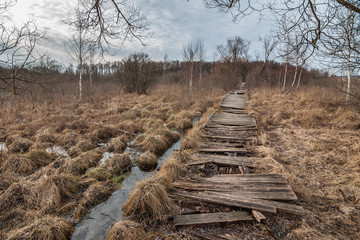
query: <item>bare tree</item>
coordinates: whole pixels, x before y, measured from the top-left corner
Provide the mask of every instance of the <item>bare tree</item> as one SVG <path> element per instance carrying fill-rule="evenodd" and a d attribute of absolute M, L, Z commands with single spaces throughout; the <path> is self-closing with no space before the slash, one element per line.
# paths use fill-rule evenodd
<path fill-rule="evenodd" d="M 169 59 L 168 60 L 168 55 L 166 54 L 164 55 L 163 64 L 163 80 L 165 83 L 166 79 L 166 72 L 168 65 L 167 67 L 168 63 Z"/>
<path fill-rule="evenodd" d="M 199 38 L 196 42 L 196 44 L 198 49 L 197 56 L 198 54 L 199 66 L 199 87 L 201 87 L 202 80 L 202 76 L 203 66 L 205 59 L 205 51 L 204 42 L 200 39 Z"/>
<path fill-rule="evenodd" d="M 151 35 L 147 32 L 149 24 L 146 17 L 141 13 L 140 9 L 127 0 L 95 0 L 91 1 L 83 0 L 79 0 L 84 10 L 86 17 L 85 19 L 89 28 L 89 32 L 91 33 L 92 39 L 97 45 L 101 54 L 108 50 L 112 46 L 116 43 L 117 46 L 122 45 L 127 40 L 138 39 L 143 45 L 147 45 L 147 40 Z"/>
<path fill-rule="evenodd" d="M 223 12 L 231 12 L 235 21 L 255 12 L 259 13 L 261 18 L 265 12 L 270 11 L 278 19 L 283 18 L 285 15 L 287 23 L 284 31 L 300 35 L 299 42 L 302 46 L 302 51 L 306 51 L 312 55 L 317 51 L 321 43 L 319 40 L 322 38 L 332 34 L 329 28 L 336 21 L 338 12 L 346 9 L 355 13 L 360 13 L 360 2 L 357 0 L 303 0 L 295 1 L 281 0 L 277 1 L 269 0 L 256 0 L 252 1 L 246 0 L 205 0 L 206 6 L 212 8 L 216 8 Z"/>
<path fill-rule="evenodd" d="M 246 67 L 244 63 L 249 59 L 248 50 L 249 52 L 250 41 L 243 39 L 238 36 L 228 39 L 226 45 L 220 45 L 216 48 L 220 56 L 220 61 L 226 65 L 228 69 L 228 81 L 233 83 L 234 88 L 239 83 L 238 81 L 239 75 L 243 75 L 243 81 L 247 80 L 245 78 L 247 71 Z"/>
<path fill-rule="evenodd" d="M 36 82 L 27 78 L 26 76 L 22 75 L 24 69 L 26 69 L 39 60 L 44 56 L 35 51 L 35 49 L 39 42 L 43 37 L 45 33 L 43 30 L 39 29 L 34 20 L 31 19 L 23 23 L 21 27 L 12 26 L 7 22 L 6 15 L 11 7 L 15 5 L 17 1 L 15 0 L 10 0 L 0 4 L 0 63 L 6 70 L 0 77 L 1 79 L 0 90 L 6 91 L 15 94 L 19 94 L 19 91 L 23 90 L 27 90 L 27 84 Z"/>
<path fill-rule="evenodd" d="M 348 10 L 344 10 L 337 15 L 338 22 L 334 23 L 332 27 L 332 33 L 334 34 L 322 40 L 324 54 L 331 56 L 331 60 L 328 65 L 338 68 L 341 70 L 346 70 L 347 74 L 347 80 L 345 93 L 346 101 L 349 101 L 352 94 L 351 91 L 351 78 L 353 73 L 359 70 L 360 48 L 360 15 L 355 13 Z"/>
<path fill-rule="evenodd" d="M 74 16 L 70 18 L 67 22 L 72 28 L 74 32 L 71 39 L 66 47 L 69 56 L 77 65 L 79 76 L 79 98 L 81 101 L 83 91 L 82 87 L 82 83 L 83 71 L 85 62 L 89 60 L 91 54 L 95 51 L 93 43 L 89 39 L 89 29 L 90 27 L 87 22 L 85 13 L 81 10 L 79 6 L 75 10 Z"/>
<path fill-rule="evenodd" d="M 189 92 L 190 96 L 192 96 L 193 90 L 193 79 L 194 63 L 198 50 L 198 45 L 196 41 L 192 40 L 185 45 L 183 47 L 183 56 L 184 60 L 188 63 L 188 67 L 189 83 Z"/>
<path fill-rule="evenodd" d="M 271 85 L 271 72 L 269 66 L 268 67 L 270 57 L 274 50 L 275 50 L 276 46 L 278 43 L 276 39 L 272 36 L 267 34 L 263 37 L 259 37 L 259 40 L 263 43 L 264 51 L 264 66 L 261 72 L 265 71 L 267 69 L 268 76 L 268 80 L 269 88 Z"/>
<path fill-rule="evenodd" d="M 145 94 L 150 86 L 156 81 L 156 77 L 161 75 L 161 70 L 160 66 L 151 60 L 147 53 L 136 53 L 131 55 L 123 61 L 123 66 L 124 70 L 121 76 L 121 81 L 125 88 L 126 92 L 135 92 L 139 94 Z"/>

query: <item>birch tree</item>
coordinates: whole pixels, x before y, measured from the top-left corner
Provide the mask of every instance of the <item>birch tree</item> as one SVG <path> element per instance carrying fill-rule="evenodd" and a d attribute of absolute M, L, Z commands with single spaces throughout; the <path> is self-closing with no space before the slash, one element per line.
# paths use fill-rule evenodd
<path fill-rule="evenodd" d="M 189 93 L 191 97 L 193 93 L 193 81 L 194 63 L 195 59 L 199 49 L 197 44 L 196 41 L 193 40 L 183 46 L 183 56 L 184 60 L 188 63 L 188 69 L 189 83 L 188 82 L 189 89 Z"/>
<path fill-rule="evenodd" d="M 0 3 L 0 64 L 7 69 L 7 70 L 0 73 L 0 91 L 5 91 L 16 95 L 23 91 L 28 90 L 28 85 L 36 83 L 41 85 L 41 82 L 37 82 L 33 79 L 30 79 L 23 74 L 23 70 L 31 66 L 40 60 L 46 55 L 40 54 L 35 50 L 43 36 L 44 38 L 45 32 L 39 28 L 33 19 L 24 22 L 19 26 L 13 26 L 7 19 L 7 15 L 11 10 L 11 8 L 18 2 L 15 0 L 11 0 Z"/>
<path fill-rule="evenodd" d="M 205 51 L 204 42 L 202 40 L 198 39 L 196 43 L 198 49 L 197 56 L 198 54 L 199 66 L 199 87 L 201 87 L 202 79 L 203 66 L 205 59 Z"/>
<path fill-rule="evenodd" d="M 82 10 L 78 6 L 75 10 L 74 16 L 67 21 L 67 22 L 71 27 L 74 32 L 66 48 L 70 59 L 74 61 L 77 65 L 79 76 L 79 99 L 82 100 L 83 90 L 83 76 L 84 64 L 89 60 L 91 52 L 95 51 L 94 50 L 94 46 L 89 39 L 89 26 L 86 20 L 86 16 Z"/>

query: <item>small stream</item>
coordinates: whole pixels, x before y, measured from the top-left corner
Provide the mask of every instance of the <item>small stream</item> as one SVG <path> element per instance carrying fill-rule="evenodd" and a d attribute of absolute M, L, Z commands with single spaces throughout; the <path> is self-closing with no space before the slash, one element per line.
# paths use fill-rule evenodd
<path fill-rule="evenodd" d="M 76 225 L 75 230 L 71 238 L 73 240 L 88 240 L 92 239 L 105 240 L 112 224 L 118 221 L 123 220 L 122 207 L 128 196 L 137 182 L 155 175 L 158 171 L 146 172 L 142 171 L 136 166 L 134 166 L 130 174 L 125 179 L 119 189 L 112 193 L 109 199 L 93 208 L 85 219 L 80 223 Z M 180 149 L 184 136 L 182 135 L 180 139 L 169 148 L 158 160 L 158 165 L 157 169 L 159 169 L 173 153 L 176 150 Z M 134 154 L 134 150 L 129 147 L 124 151 L 129 153 Z M 200 119 L 196 117 L 193 122 L 193 126 Z"/>

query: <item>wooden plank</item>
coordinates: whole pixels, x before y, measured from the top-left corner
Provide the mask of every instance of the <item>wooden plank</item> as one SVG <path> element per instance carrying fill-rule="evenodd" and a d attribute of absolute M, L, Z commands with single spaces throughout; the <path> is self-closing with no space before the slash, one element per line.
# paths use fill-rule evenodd
<path fill-rule="evenodd" d="M 278 210 L 290 213 L 297 215 L 303 215 L 305 214 L 303 206 L 287 203 L 280 202 L 267 200 L 263 200 L 267 202 L 267 204 L 274 207 Z"/>
<path fill-rule="evenodd" d="M 247 199 L 243 198 L 239 199 L 235 199 L 231 197 L 220 195 L 215 194 L 212 192 L 213 193 L 197 192 L 198 193 L 182 192 L 177 191 L 173 193 L 176 195 L 194 199 L 201 201 L 213 203 L 223 205 L 232 206 L 236 207 L 252 209 L 266 212 L 275 213 L 276 213 L 276 208 L 272 206 L 268 206 L 264 204 L 262 203 L 264 202 L 261 202 L 266 200 L 252 199 Z"/>
<path fill-rule="evenodd" d="M 254 219 L 260 223 L 261 221 L 266 219 L 266 218 L 261 212 L 254 210 L 251 211 L 253 218 L 254 216 Z"/>
<path fill-rule="evenodd" d="M 235 212 L 227 212 L 209 213 L 201 214 L 183 215 L 179 215 L 175 216 L 175 226 L 183 226 L 198 225 L 209 224 L 226 223 L 242 221 L 248 221 L 253 220 L 253 218 L 248 212 L 242 211 L 239 211 Z"/>
<path fill-rule="evenodd" d="M 298 215 L 303 215 L 304 211 L 303 207 L 298 205 L 280 202 L 268 200 L 256 199 L 252 199 L 252 200 L 258 204 L 261 204 L 268 207 L 273 207 L 277 209 L 282 211 L 287 212 Z M 247 201 L 251 202 L 251 199 L 242 196 L 237 195 L 233 195 L 230 193 L 208 192 L 200 193 L 201 194 L 207 194 L 219 197 L 219 198 L 226 199 L 231 202 L 234 201 Z M 258 209 L 253 209 L 256 210 L 260 210 Z"/>
<path fill-rule="evenodd" d="M 195 161 L 187 163 L 187 166 L 191 166 L 203 164 L 208 163 L 213 163 L 217 164 L 221 166 L 240 166 L 244 165 L 248 167 L 254 167 L 254 163 L 251 159 L 241 158 L 236 158 L 234 157 L 233 159 L 223 158 L 212 158 Z"/>
<path fill-rule="evenodd" d="M 178 188 L 189 190 L 200 191 L 207 191 L 230 192 L 235 192 L 233 191 L 242 192 L 291 192 L 292 190 L 289 185 L 280 184 L 256 183 L 252 183 L 240 184 L 236 183 L 230 184 L 222 183 L 224 184 L 199 183 L 179 182 L 175 182 L 177 183 L 173 183 L 173 187 Z"/>
<path fill-rule="evenodd" d="M 232 152 L 246 154 L 248 153 L 248 150 L 246 150 L 238 148 L 219 148 L 215 149 L 209 148 L 202 148 L 198 149 L 195 149 L 199 152 L 212 153 L 217 153 Z"/>

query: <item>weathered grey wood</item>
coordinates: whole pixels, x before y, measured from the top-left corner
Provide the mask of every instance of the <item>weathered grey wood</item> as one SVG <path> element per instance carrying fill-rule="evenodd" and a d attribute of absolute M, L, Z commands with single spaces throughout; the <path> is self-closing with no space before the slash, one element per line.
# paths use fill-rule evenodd
<path fill-rule="evenodd" d="M 266 219 L 266 218 L 261 212 L 254 210 L 251 211 L 253 218 L 254 216 L 254 219 L 260 223 L 261 221 Z"/>
<path fill-rule="evenodd" d="M 213 203 L 230 206 L 252 209 L 266 212 L 275 213 L 276 213 L 276 208 L 272 206 L 268 206 L 262 202 L 266 200 L 240 198 L 236 199 L 230 196 L 230 197 L 225 195 L 215 194 L 214 192 L 210 193 L 204 192 L 191 193 L 187 192 L 174 192 L 175 195 L 177 195 L 194 199 L 206 202 Z"/>
<path fill-rule="evenodd" d="M 206 158 L 192 158 L 195 159 L 202 159 L 200 160 L 187 163 L 188 166 L 192 166 L 202 164 L 209 163 L 213 163 L 217 164 L 221 166 L 237 166 L 244 165 L 248 167 L 254 167 L 254 163 L 253 158 L 249 158 L 243 157 L 244 158 L 238 157 L 228 157 L 224 158 L 224 156 L 212 157 L 211 158 L 209 155 L 206 155 L 210 157 Z"/>
<path fill-rule="evenodd" d="M 209 213 L 201 214 L 183 215 L 179 215 L 175 216 L 175 226 L 180 226 L 199 225 L 208 224 L 225 223 L 243 221 L 249 221 L 253 220 L 253 218 L 248 212 L 242 211 L 239 211 L 235 212 L 229 212 Z"/>
<path fill-rule="evenodd" d="M 227 152 L 232 153 L 230 152 L 246 154 L 248 153 L 248 150 L 239 148 L 219 148 L 215 149 L 209 148 L 202 148 L 198 149 L 195 149 L 199 152 L 210 153 L 223 153 Z"/>
<path fill-rule="evenodd" d="M 283 184 L 253 183 L 240 184 L 238 183 L 227 184 L 225 183 L 219 184 L 209 183 L 203 182 L 205 183 L 197 182 L 199 183 L 183 182 L 177 182 L 173 183 L 173 187 L 187 190 L 198 191 L 207 191 L 230 192 L 292 192 L 291 186 Z"/>
<path fill-rule="evenodd" d="M 303 207 L 298 205 L 280 202 L 268 200 L 257 199 L 253 199 L 253 202 L 255 202 L 258 204 L 263 204 L 264 206 L 273 207 L 279 210 L 291 213 L 293 214 L 302 215 L 304 214 L 304 210 Z M 252 202 L 250 197 L 250 201 L 248 197 L 238 195 L 234 195 L 230 193 L 209 192 L 201 192 L 200 195 L 210 195 L 221 198 L 225 199 L 231 202 L 234 201 L 236 202 L 241 201 L 248 201 Z M 253 209 L 256 210 L 260 210 L 258 209 Z"/>

